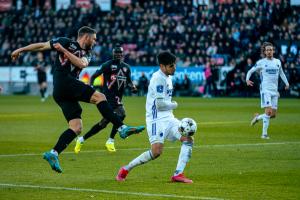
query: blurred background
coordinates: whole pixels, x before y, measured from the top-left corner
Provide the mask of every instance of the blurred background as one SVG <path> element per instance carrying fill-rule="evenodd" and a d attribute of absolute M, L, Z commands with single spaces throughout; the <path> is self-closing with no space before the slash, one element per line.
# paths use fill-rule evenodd
<path fill-rule="evenodd" d="M 121 44 L 125 54 L 124 61 L 132 67 L 132 78 L 140 90 L 139 95 L 145 95 L 147 91 L 147 85 L 152 73 L 157 69 L 156 54 L 162 50 L 169 50 L 177 56 L 177 72 L 174 78 L 175 96 L 196 96 L 209 98 L 219 96 L 233 96 L 250 97 L 259 95 L 259 75 L 252 76 L 252 80 L 257 84 L 252 88 L 246 87 L 245 78 L 246 73 L 260 57 L 260 46 L 265 41 L 272 42 L 276 48 L 275 57 L 280 59 L 285 73 L 291 86 L 289 91 L 284 91 L 284 85 L 280 81 L 279 88 L 282 97 L 300 97 L 300 0 L 163 0 L 0 0 L 0 85 L 2 89 L 2 94 L 23 94 L 38 95 L 37 71 L 34 67 L 38 54 L 30 53 L 24 53 L 17 62 L 11 62 L 10 53 L 16 48 L 36 42 L 48 41 L 53 38 L 65 36 L 76 39 L 78 29 L 82 26 L 87 25 L 97 30 L 97 43 L 94 48 L 93 57 L 89 67 L 81 72 L 80 79 L 87 83 L 92 73 L 104 62 L 112 58 L 112 48 L 117 44 Z M 50 95 L 52 90 L 52 64 L 55 59 L 55 51 L 43 52 L 46 65 L 48 88 Z M 100 76 L 95 85 L 101 88 L 102 81 Z"/>

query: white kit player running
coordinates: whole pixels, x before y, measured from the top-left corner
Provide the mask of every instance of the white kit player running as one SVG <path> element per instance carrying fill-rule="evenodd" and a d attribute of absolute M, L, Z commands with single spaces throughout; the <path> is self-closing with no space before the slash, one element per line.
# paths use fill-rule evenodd
<path fill-rule="evenodd" d="M 289 88 L 289 84 L 287 79 L 283 71 L 280 60 L 273 57 L 274 52 L 274 48 L 273 44 L 268 42 L 264 42 L 261 49 L 264 58 L 257 61 L 256 65 L 250 69 L 247 73 L 246 80 L 248 86 L 252 86 L 255 84 L 249 80 L 252 74 L 256 71 L 260 73 L 261 83 L 260 87 L 261 101 L 261 108 L 265 109 L 265 114 L 255 114 L 255 115 L 251 122 L 252 126 L 260 120 L 264 121 L 263 122 L 262 134 L 261 139 L 269 139 L 268 130 L 270 118 L 275 118 L 277 111 L 279 94 L 278 89 L 279 75 L 285 84 L 285 89 L 288 90 Z"/>
<path fill-rule="evenodd" d="M 147 130 L 151 146 L 151 150 L 146 151 L 134 159 L 125 166 L 121 167 L 116 178 L 117 181 L 124 181 L 129 172 L 134 168 L 155 159 L 161 155 L 163 150 L 164 139 L 172 141 L 180 140 L 182 144 L 180 153 L 175 173 L 171 178 L 171 181 L 175 182 L 192 183 L 193 181 L 185 177 L 183 173 L 185 167 L 191 156 L 193 143 L 193 137 L 189 136 L 182 136 L 179 131 L 178 127 L 180 121 L 174 117 L 173 110 L 177 107 L 177 103 L 172 100 L 172 95 L 173 87 L 171 77 L 175 73 L 176 67 L 176 56 L 166 50 L 158 54 L 157 58 L 160 68 L 158 71 L 153 74 L 148 87 L 148 91 L 146 103 L 146 116 Z"/>

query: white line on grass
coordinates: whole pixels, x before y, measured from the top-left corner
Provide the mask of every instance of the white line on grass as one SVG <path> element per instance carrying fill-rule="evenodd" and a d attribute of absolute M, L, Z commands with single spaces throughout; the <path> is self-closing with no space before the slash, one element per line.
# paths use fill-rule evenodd
<path fill-rule="evenodd" d="M 279 145 L 300 144 L 300 140 L 299 142 L 295 141 L 297 142 L 283 142 L 265 143 L 257 143 L 239 144 L 223 144 L 207 145 L 195 146 L 192 148 L 209 148 L 228 147 L 240 147 L 259 146 L 278 145 Z M 39 153 L 26 153 L 24 154 L 0 154 L 0 158 L 3 157 L 9 157 L 28 156 L 40 156 L 43 154 Z M 147 150 L 150 148 L 127 148 L 123 149 L 118 149 L 118 151 L 138 151 Z M 90 151 L 81 151 L 81 153 L 88 153 L 103 152 L 107 152 L 107 150 L 92 150 Z M 173 146 L 169 147 L 164 147 L 164 149 L 177 149 L 180 147 L 176 146 Z M 74 152 L 73 151 L 69 152 L 71 151 L 67 152 L 64 152 L 64 154 L 74 154 Z"/>
<path fill-rule="evenodd" d="M 71 191 L 86 192 L 91 192 L 102 193 L 113 194 L 128 195 L 141 196 L 156 197 L 169 198 L 186 199 L 190 199 L 209 200 L 224 200 L 220 198 L 210 197 L 190 196 L 185 196 L 170 194 L 157 194 L 153 193 L 135 192 L 118 191 L 110 190 L 91 189 L 83 188 L 76 188 L 62 187 L 46 186 L 32 185 L 14 184 L 4 183 L 0 183 L 0 186 L 4 187 L 27 188 L 42 189 L 61 190 Z"/>

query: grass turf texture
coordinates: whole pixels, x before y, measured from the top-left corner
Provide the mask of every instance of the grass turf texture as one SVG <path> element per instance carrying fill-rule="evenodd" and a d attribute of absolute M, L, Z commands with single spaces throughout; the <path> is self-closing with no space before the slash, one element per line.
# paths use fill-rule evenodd
<path fill-rule="evenodd" d="M 55 173 L 42 158 L 42 153 L 53 147 L 62 131 L 66 129 L 67 125 L 59 108 L 50 97 L 44 104 L 40 102 L 38 97 L 26 96 L 0 96 L 0 199 L 108 199 L 216 199 L 247 199 L 251 200 L 260 199 L 300 199 L 300 101 L 296 99 L 280 99 L 277 118 L 271 120 L 269 130 L 270 140 L 260 140 L 261 128 L 261 121 L 254 127 L 248 126 L 254 112 L 261 112 L 259 99 L 225 98 L 208 99 L 194 98 L 173 98 L 180 104 L 175 113 L 176 118 L 191 117 L 198 123 L 198 131 L 195 136 L 195 145 L 191 160 L 184 173 L 195 182 L 189 185 L 170 182 L 170 178 L 175 169 L 180 148 L 180 142 L 173 143 L 166 142 L 163 155 L 156 160 L 138 167 L 131 171 L 126 181 L 121 183 L 114 180 L 116 174 L 119 168 L 149 148 L 148 136 L 145 131 L 140 135 L 134 135 L 124 140 L 116 136 L 117 153 L 109 153 L 103 148 L 111 129 L 111 125 L 102 132 L 86 141 L 79 156 L 73 153 L 75 142 L 70 145 L 60 157 L 60 162 L 64 172 L 60 174 Z M 145 97 L 125 97 L 124 100 L 127 114 L 126 123 L 133 125 L 140 125 L 145 124 Z M 83 134 L 100 119 L 100 115 L 95 106 L 88 104 L 81 104 L 83 108 Z"/>

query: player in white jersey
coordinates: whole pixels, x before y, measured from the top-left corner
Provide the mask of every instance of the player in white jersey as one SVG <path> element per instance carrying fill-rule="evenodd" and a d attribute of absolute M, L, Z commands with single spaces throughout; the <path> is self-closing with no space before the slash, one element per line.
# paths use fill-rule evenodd
<path fill-rule="evenodd" d="M 262 139 L 269 139 L 268 130 L 270 118 L 275 118 L 277 111 L 279 94 L 278 91 L 278 85 L 279 75 L 285 84 L 285 89 L 288 90 L 289 88 L 289 84 L 287 79 L 283 71 L 280 60 L 273 57 L 274 51 L 274 46 L 268 42 L 264 42 L 261 49 L 264 58 L 257 61 L 256 65 L 249 70 L 246 77 L 246 81 L 248 86 L 253 86 L 254 83 L 250 80 L 251 75 L 256 71 L 260 73 L 261 83 L 260 87 L 261 99 L 261 107 L 265 109 L 265 114 L 255 114 L 255 115 L 251 122 L 252 126 L 258 122 L 259 120 L 263 120 Z"/>
<path fill-rule="evenodd" d="M 162 154 L 164 141 L 165 139 L 172 141 L 180 140 L 182 144 L 180 153 L 175 173 L 171 178 L 171 181 L 175 182 L 192 183 L 193 181 L 185 177 L 183 173 L 185 167 L 191 156 L 193 143 L 193 137 L 189 136 L 185 137 L 180 134 L 178 129 L 179 123 L 178 119 L 174 118 L 173 111 L 177 107 L 177 103 L 172 100 L 172 95 L 173 87 L 171 77 L 174 73 L 176 69 L 176 57 L 171 53 L 167 51 L 160 52 L 157 57 L 160 68 L 158 71 L 153 74 L 148 87 L 148 91 L 146 103 L 146 116 L 147 130 L 151 146 L 151 150 L 146 151 L 131 161 L 128 165 L 121 167 L 116 178 L 117 181 L 124 181 L 130 170 L 149 161 L 154 160 Z"/>

